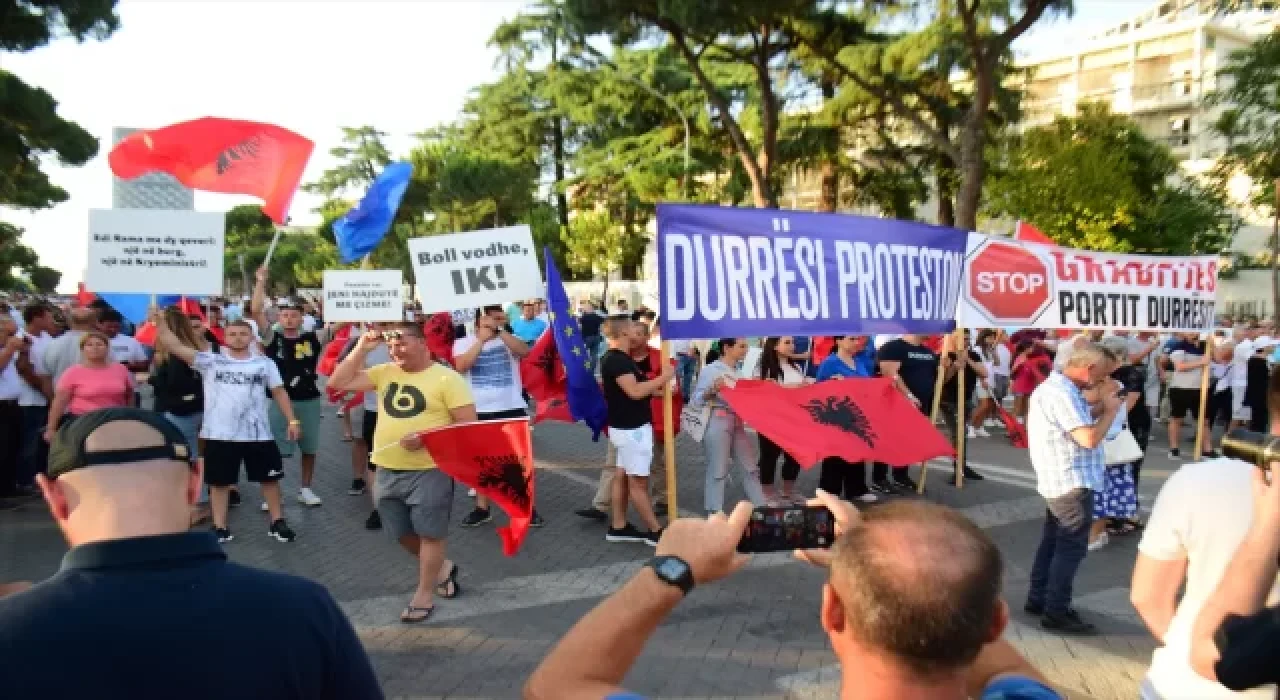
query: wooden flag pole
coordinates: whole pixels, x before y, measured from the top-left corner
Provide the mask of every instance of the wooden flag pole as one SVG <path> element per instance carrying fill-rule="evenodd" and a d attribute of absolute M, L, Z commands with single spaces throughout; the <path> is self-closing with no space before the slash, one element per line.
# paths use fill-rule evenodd
<path fill-rule="evenodd" d="M 666 382 L 663 388 L 663 443 L 665 467 L 667 484 L 667 500 L 668 522 L 674 522 L 678 517 L 678 482 L 675 458 L 675 438 L 673 408 L 673 393 L 672 382 Z M 661 344 L 659 372 L 665 371 L 669 364 L 671 357 L 670 341 L 663 340 Z"/>
<path fill-rule="evenodd" d="M 1207 426 L 1206 411 L 1209 397 L 1208 393 L 1214 352 L 1214 337 L 1212 332 L 1204 343 L 1205 357 L 1207 363 L 1202 372 L 1196 432 L 1192 460 L 1200 459 L 1206 439 L 1211 439 L 1212 426 Z"/>
<path fill-rule="evenodd" d="M 965 404 L 966 400 L 965 385 L 965 373 L 968 369 L 968 346 L 964 343 L 963 329 L 958 329 L 958 346 L 957 357 L 958 367 L 956 377 L 957 398 L 956 441 L 956 457 L 955 486 L 959 489 L 963 489 L 963 466 L 965 462 L 967 431 Z"/>
<path fill-rule="evenodd" d="M 945 373 L 942 368 L 940 357 L 939 367 L 936 377 L 929 415 L 931 425 L 935 425 L 940 411 L 941 395 L 941 390 Z M 927 460 L 921 463 L 920 479 L 917 489 L 917 493 L 922 495 L 925 491 L 925 486 L 928 470 Z M 944 336 L 941 357 L 946 357 L 953 343 L 953 333 Z"/>

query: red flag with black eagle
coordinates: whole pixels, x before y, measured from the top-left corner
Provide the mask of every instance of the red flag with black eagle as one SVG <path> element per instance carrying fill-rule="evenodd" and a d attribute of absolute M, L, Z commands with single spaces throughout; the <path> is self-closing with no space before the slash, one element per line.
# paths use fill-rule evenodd
<path fill-rule="evenodd" d="M 802 465 L 811 466 L 826 457 L 839 457 L 851 462 L 873 460 L 895 465 L 915 464 L 934 457 L 955 455 L 952 445 L 911 402 L 885 378 L 852 378 L 822 382 L 797 388 L 783 387 L 773 382 L 741 379 L 733 387 L 722 390 L 721 395 L 737 415 L 750 426 L 782 448 Z"/>
<path fill-rule="evenodd" d="M 453 347 L 455 339 L 455 333 L 452 315 L 447 312 L 440 312 L 432 315 L 423 322 L 423 330 L 426 343 L 432 355 L 452 366 L 453 362 Z"/>
<path fill-rule="evenodd" d="M 119 142 L 109 154 L 108 160 L 112 173 L 127 181 L 154 171 L 167 172 L 189 188 L 210 192 L 251 195 L 263 200 L 263 212 L 277 224 L 286 224 L 289 207 L 314 146 L 313 142 L 298 134 L 275 125 L 255 122 L 206 117 L 155 129 L 134 132 Z"/>
<path fill-rule="evenodd" d="M 566 371 L 560 358 L 554 339 L 553 333 L 547 332 L 542 334 L 532 347 L 529 354 L 522 358 L 520 368 L 523 389 L 534 399 L 535 405 L 534 424 L 547 420 L 572 423 L 575 421 L 568 406 L 567 397 L 568 387 Z"/>
<path fill-rule="evenodd" d="M 344 324 L 334 334 L 331 340 L 325 346 L 317 363 L 317 373 L 326 377 L 331 376 L 337 365 L 342 352 L 358 327 L 352 324 Z M 340 405 L 346 410 L 351 410 L 362 403 L 364 395 L 360 392 L 346 392 L 326 387 L 326 396 L 330 403 Z"/>
<path fill-rule="evenodd" d="M 440 469 L 499 506 L 510 518 L 510 526 L 497 528 L 505 556 L 515 556 L 525 539 L 531 521 L 535 494 L 534 483 L 534 461 L 528 418 L 493 421 L 460 423 L 417 433 L 425 448 Z"/>

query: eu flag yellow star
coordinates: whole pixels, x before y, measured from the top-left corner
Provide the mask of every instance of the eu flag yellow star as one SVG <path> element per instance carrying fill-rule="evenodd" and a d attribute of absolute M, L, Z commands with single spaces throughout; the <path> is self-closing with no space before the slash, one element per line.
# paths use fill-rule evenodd
<path fill-rule="evenodd" d="M 564 334 L 568 337 L 572 337 L 574 333 L 573 327 L 568 325 L 564 326 Z"/>
<path fill-rule="evenodd" d="M 581 356 L 582 352 L 582 348 L 578 346 L 573 346 L 572 351 L 575 355 L 580 356 Z"/>
<path fill-rule="evenodd" d="M 554 324 L 556 320 L 557 314 L 553 311 L 549 311 L 548 314 L 548 318 L 551 323 Z"/>

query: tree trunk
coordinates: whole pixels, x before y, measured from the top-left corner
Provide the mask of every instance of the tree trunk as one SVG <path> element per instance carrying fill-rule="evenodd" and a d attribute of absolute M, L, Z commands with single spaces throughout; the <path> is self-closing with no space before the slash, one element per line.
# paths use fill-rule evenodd
<path fill-rule="evenodd" d="M 838 125 L 828 125 L 830 131 L 827 142 L 824 146 L 824 158 L 820 168 L 820 199 L 818 209 L 823 212 L 835 212 L 838 206 L 839 187 L 838 174 L 838 162 L 840 141 Z M 825 73 L 822 78 L 820 88 L 824 103 L 831 101 L 835 95 L 835 77 L 829 73 Z"/>
<path fill-rule="evenodd" d="M 942 226 L 955 227 L 955 213 L 954 191 L 955 171 L 954 166 L 946 160 L 945 156 L 941 156 L 935 172 L 938 203 L 937 223 Z"/>
<path fill-rule="evenodd" d="M 1276 178 L 1273 184 L 1274 189 L 1273 216 L 1273 229 L 1271 237 L 1273 306 L 1271 313 L 1274 318 L 1280 318 L 1280 178 Z"/>
<path fill-rule="evenodd" d="M 984 149 L 985 141 L 985 119 L 990 100 L 989 90 L 983 100 L 983 90 L 980 86 L 975 95 L 975 101 L 962 126 L 960 140 L 961 159 L 959 165 L 961 175 L 959 191 L 956 198 L 953 225 L 965 231 L 975 231 L 977 214 L 980 206 L 985 169 Z"/>

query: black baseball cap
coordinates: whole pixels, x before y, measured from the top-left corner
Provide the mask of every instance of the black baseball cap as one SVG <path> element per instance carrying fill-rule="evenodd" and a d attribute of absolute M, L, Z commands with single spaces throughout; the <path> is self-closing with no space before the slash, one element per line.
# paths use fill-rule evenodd
<path fill-rule="evenodd" d="M 136 408 L 113 408 L 100 410 L 82 415 L 61 428 L 56 434 L 50 448 L 48 459 L 48 477 L 53 479 L 75 470 L 102 465 L 125 464 L 149 460 L 166 459 L 187 463 L 191 460 L 190 447 L 180 430 L 160 414 Z M 160 445 L 153 438 L 146 441 L 152 444 L 126 449 L 90 451 L 86 448 L 86 442 L 92 433 L 106 424 L 122 421 L 141 423 L 152 428 L 160 434 Z"/>

